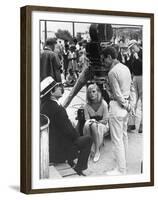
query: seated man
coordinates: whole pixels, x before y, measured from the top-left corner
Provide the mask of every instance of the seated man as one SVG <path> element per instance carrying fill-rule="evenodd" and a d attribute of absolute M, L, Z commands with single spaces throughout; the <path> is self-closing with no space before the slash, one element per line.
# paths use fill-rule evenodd
<path fill-rule="evenodd" d="M 79 134 L 73 126 L 67 115 L 65 108 L 60 105 L 59 106 L 58 100 L 63 94 L 63 87 L 61 83 L 56 83 L 53 79 L 52 77 L 46 77 L 41 83 L 41 113 L 46 115 L 48 116 L 50 120 L 49 133 L 49 156 L 50 162 L 59 163 L 63 162 L 68 161 L 68 162 L 72 168 L 73 166 L 78 175 L 84 175 L 86 174 L 82 171 L 86 169 L 87 169 L 88 158 L 90 153 L 92 142 L 92 140 L 90 136 L 79 136 Z M 78 157 L 77 163 L 75 166 L 73 160 Z"/>

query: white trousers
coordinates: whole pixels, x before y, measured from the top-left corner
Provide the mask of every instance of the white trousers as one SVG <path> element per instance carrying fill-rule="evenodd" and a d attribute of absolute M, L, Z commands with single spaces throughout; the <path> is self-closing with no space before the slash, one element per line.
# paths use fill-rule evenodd
<path fill-rule="evenodd" d="M 142 76 L 134 76 L 133 79 L 133 83 L 135 88 L 136 94 L 138 100 L 136 106 L 136 111 L 135 122 L 136 132 L 138 132 L 140 127 L 140 125 L 142 121 Z"/>
<path fill-rule="evenodd" d="M 125 171 L 126 173 L 126 165 L 128 145 L 127 125 L 128 121 L 128 112 L 116 101 L 110 101 L 109 116 L 109 123 L 111 138 L 113 146 L 113 150 L 115 157 L 117 166 L 119 171 L 124 173 Z"/>

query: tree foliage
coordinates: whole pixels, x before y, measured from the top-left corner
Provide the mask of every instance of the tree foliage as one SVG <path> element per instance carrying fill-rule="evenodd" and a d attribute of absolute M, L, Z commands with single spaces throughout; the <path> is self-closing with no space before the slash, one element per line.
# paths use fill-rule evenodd
<path fill-rule="evenodd" d="M 68 30 L 64 30 L 58 29 L 58 30 L 55 34 L 57 38 L 65 40 L 72 41 L 73 39 L 73 38 L 69 31 Z"/>

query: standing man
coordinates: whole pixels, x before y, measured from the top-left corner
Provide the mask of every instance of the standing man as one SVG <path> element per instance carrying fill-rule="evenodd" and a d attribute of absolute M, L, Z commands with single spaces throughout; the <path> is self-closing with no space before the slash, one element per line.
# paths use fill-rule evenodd
<path fill-rule="evenodd" d="M 41 81 L 48 76 L 52 76 L 56 82 L 61 82 L 61 74 L 60 69 L 61 71 L 61 65 L 59 57 L 54 51 L 56 43 L 56 38 L 48 38 L 45 43 L 45 45 L 43 51 L 41 52 L 40 59 L 40 81 Z"/>
<path fill-rule="evenodd" d="M 68 58 L 69 52 L 69 45 L 67 44 L 65 44 L 63 52 L 63 60 L 64 74 L 65 79 L 66 81 L 66 77 L 68 73 L 67 72 L 69 62 Z"/>
<path fill-rule="evenodd" d="M 142 117 L 142 50 L 140 46 L 136 40 L 131 40 L 128 45 L 128 47 L 130 50 L 132 54 L 131 55 L 131 59 L 130 57 L 131 63 L 131 67 L 133 78 L 133 83 L 135 88 L 137 100 L 135 108 L 136 112 L 135 121 L 135 132 L 138 133 L 138 132 L 141 133 L 142 131 L 141 125 Z"/>
<path fill-rule="evenodd" d="M 49 132 L 49 158 L 50 162 L 57 163 L 61 163 L 67 161 L 70 165 L 70 166 L 74 168 L 78 175 L 82 175 L 84 176 L 86 175 L 86 171 L 85 171 L 88 167 L 88 160 L 91 148 L 92 142 L 92 138 L 89 136 L 79 136 L 79 134 L 73 126 L 70 120 L 64 107 L 63 107 L 59 104 L 58 100 L 63 94 L 63 85 L 62 87 L 61 83 L 58 83 L 50 76 L 46 78 L 41 82 L 41 113 L 46 115 L 50 119 Z M 76 164 L 75 166 L 73 161 L 76 157 L 78 159 Z"/>
<path fill-rule="evenodd" d="M 112 143 L 113 143 L 114 154 L 116 159 L 116 167 L 114 170 L 110 171 L 107 172 L 107 175 L 117 175 L 126 174 L 127 167 L 126 164 L 126 160 L 128 144 L 127 126 L 128 118 L 128 112 L 130 112 L 132 108 L 130 101 L 131 76 L 130 72 L 127 66 L 124 65 L 117 60 L 117 52 L 115 48 L 111 47 L 108 47 L 104 49 L 103 54 L 105 65 L 105 66 L 109 68 L 108 79 L 109 77 L 109 82 L 112 94 L 112 97 L 109 106 L 109 123 Z"/>

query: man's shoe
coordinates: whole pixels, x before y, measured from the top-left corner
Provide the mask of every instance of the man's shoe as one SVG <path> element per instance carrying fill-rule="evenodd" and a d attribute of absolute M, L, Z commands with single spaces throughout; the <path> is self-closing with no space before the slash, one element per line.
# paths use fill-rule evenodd
<path fill-rule="evenodd" d="M 89 170 L 90 169 L 80 170 L 76 167 L 74 169 L 79 176 L 88 176 L 93 172 Z"/>
<path fill-rule="evenodd" d="M 123 172 L 120 172 L 116 167 L 116 169 L 109 171 L 106 172 L 106 175 L 110 176 L 114 176 L 125 175 L 127 173 Z"/>
<path fill-rule="evenodd" d="M 85 172 L 84 174 L 83 171 L 81 171 L 77 173 L 79 176 L 86 176 Z"/>
<path fill-rule="evenodd" d="M 86 176 L 86 174 L 84 174 L 82 170 L 77 170 L 79 169 L 75 168 L 74 169 L 79 176 Z"/>
<path fill-rule="evenodd" d="M 128 132 L 130 132 L 135 129 L 135 125 L 128 125 L 127 133 Z"/>
<path fill-rule="evenodd" d="M 90 176 L 92 173 L 93 172 L 88 169 L 85 170 L 82 170 L 79 175 L 84 176 Z"/>
<path fill-rule="evenodd" d="M 140 128 L 139 131 L 139 133 L 142 133 L 142 128 Z"/>
<path fill-rule="evenodd" d="M 141 124 L 140 123 L 139 132 L 140 133 L 142 133 L 143 129 L 143 125 Z"/>

